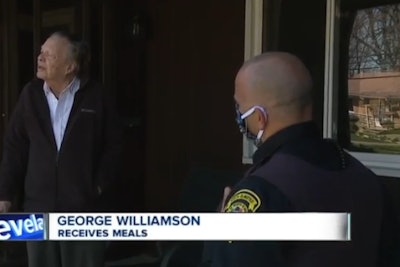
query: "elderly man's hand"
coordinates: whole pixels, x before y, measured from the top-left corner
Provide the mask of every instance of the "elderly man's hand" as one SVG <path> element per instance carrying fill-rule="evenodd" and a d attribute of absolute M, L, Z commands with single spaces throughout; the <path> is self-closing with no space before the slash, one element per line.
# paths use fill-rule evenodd
<path fill-rule="evenodd" d="M 224 212 L 225 207 L 227 199 L 227 198 L 231 192 L 233 190 L 229 187 L 225 187 L 224 189 L 223 200 L 222 200 L 220 212 Z"/>
<path fill-rule="evenodd" d="M 8 212 L 11 206 L 11 202 L 9 201 L 0 201 L 0 213 L 4 213 Z"/>

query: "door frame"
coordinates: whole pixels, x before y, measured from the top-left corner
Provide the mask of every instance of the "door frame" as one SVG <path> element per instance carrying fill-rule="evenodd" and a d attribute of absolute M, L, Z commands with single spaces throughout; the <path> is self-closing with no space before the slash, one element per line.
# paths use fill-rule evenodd
<path fill-rule="evenodd" d="M 12 110 L 18 98 L 17 90 L 18 82 L 18 55 L 17 46 L 15 45 L 17 38 L 17 18 L 16 14 L 17 8 L 16 1 L 0 0 L 1 14 L 0 13 L 1 23 L 1 33 L 2 37 L 1 48 L 1 62 L 0 85 L 2 89 L 0 91 L 0 102 L 1 106 L 0 115 L 0 136 L 1 140 L 0 147 L 0 155 L 1 157 L 3 139 L 5 130 L 11 115 Z"/>
<path fill-rule="evenodd" d="M 244 43 L 244 61 L 262 53 L 263 47 L 263 26 L 264 0 L 246 0 L 245 5 L 245 34 Z M 255 145 L 244 136 L 243 137 L 243 143 L 242 164 L 252 164 L 252 156 L 257 149 Z"/>

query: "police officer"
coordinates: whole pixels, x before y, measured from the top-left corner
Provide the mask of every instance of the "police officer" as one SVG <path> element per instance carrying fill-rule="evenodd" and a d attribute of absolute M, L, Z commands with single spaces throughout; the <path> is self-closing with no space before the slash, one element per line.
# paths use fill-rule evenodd
<path fill-rule="evenodd" d="M 394 233 L 389 227 L 382 227 L 394 222 L 388 219 L 390 213 L 385 211 L 385 195 L 379 178 L 332 141 L 322 139 L 312 119 L 312 82 L 309 72 L 300 60 L 291 54 L 280 52 L 268 52 L 247 61 L 238 72 L 235 83 L 235 94 L 237 122 L 242 133 L 254 141 L 258 148 L 253 157 L 254 164 L 241 181 L 232 188 L 225 189 L 221 212 L 351 212 L 352 224 L 351 234 L 352 240 L 348 242 L 218 242 L 206 243 L 204 266 L 222 267 L 251 266 L 302 266 L 306 267 L 323 266 L 385 266 L 385 258 L 380 251 L 388 251 L 391 237 Z M 236 231 L 246 231 L 246 224 Z"/>

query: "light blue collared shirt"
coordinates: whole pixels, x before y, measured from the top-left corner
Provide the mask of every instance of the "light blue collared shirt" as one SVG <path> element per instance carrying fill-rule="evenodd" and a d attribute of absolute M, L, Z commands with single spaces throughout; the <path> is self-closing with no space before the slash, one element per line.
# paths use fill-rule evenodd
<path fill-rule="evenodd" d="M 72 81 L 60 94 L 58 100 L 56 97 L 46 82 L 45 82 L 43 87 L 47 100 L 49 107 L 52 126 L 57 148 L 59 150 L 62 142 L 67 124 L 74 100 L 75 93 L 79 90 L 80 86 L 80 80 L 75 77 Z"/>

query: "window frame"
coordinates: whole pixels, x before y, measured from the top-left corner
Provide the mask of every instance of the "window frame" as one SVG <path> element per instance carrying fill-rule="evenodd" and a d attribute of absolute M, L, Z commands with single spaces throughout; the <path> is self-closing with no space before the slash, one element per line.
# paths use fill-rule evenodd
<path fill-rule="evenodd" d="M 245 7 L 245 23 L 244 58 L 245 61 L 253 57 L 262 53 L 263 37 L 263 24 L 264 0 L 246 0 Z M 243 135 L 243 143 L 242 164 L 252 164 L 252 156 L 256 150 L 256 146 Z"/>
<path fill-rule="evenodd" d="M 331 138 L 337 138 L 338 119 L 337 115 L 339 87 L 339 66 L 338 62 L 339 56 L 339 44 L 340 40 L 339 36 L 340 18 L 341 11 L 340 0 L 327 0 L 326 21 L 326 46 L 325 69 L 324 114 L 324 137 Z M 395 155 L 379 153 L 371 153 L 347 151 L 353 156 L 362 162 L 366 166 L 378 175 L 399 178 L 400 176 L 400 155 Z M 384 0 L 382 4 L 387 4 Z"/>
<path fill-rule="evenodd" d="M 341 0 L 326 0 L 326 23 L 325 46 L 324 92 L 323 129 L 323 137 L 337 139 L 338 135 L 339 81 L 339 58 L 340 26 L 341 4 Z M 262 40 L 261 36 L 265 22 L 262 10 L 263 0 L 246 0 L 245 40 L 245 60 L 262 52 Z M 394 155 L 378 153 L 373 153 L 357 152 L 347 151 L 353 156 L 359 160 L 377 175 L 389 177 L 400 178 L 400 155 Z M 247 138 L 243 137 L 243 145 L 242 164 L 252 164 L 252 155 L 257 149 Z M 388 2 L 383 0 L 382 5 Z"/>

